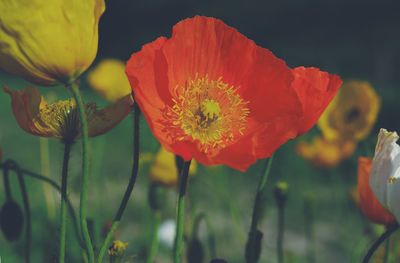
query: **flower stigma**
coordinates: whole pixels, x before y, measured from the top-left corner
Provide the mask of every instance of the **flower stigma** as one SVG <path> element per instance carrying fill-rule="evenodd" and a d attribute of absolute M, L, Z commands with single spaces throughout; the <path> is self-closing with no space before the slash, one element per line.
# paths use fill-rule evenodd
<path fill-rule="evenodd" d="M 165 120 L 161 121 L 172 140 L 180 141 L 187 140 L 192 140 L 197 142 L 200 150 L 206 153 L 219 150 L 226 147 L 236 141 L 239 137 L 243 135 L 245 130 L 249 113 L 248 101 L 243 100 L 237 92 L 236 88 L 227 84 L 220 77 L 216 80 L 211 80 L 207 76 L 203 77 L 197 77 L 193 80 L 188 80 L 184 86 L 177 86 L 173 91 L 172 106 L 168 106 L 164 114 Z"/>

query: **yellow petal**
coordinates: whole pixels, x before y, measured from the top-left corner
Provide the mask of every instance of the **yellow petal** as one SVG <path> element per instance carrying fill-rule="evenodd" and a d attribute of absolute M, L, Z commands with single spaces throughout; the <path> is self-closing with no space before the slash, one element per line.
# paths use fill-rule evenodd
<path fill-rule="evenodd" d="M 53 84 L 57 81 L 64 82 L 77 77 L 91 64 L 97 52 L 98 38 L 98 25 L 99 19 L 105 8 L 104 0 L 50 0 L 46 1 L 38 0 L 9 0 L 0 2 L 0 68 L 11 73 L 19 75 L 33 82 L 45 85 Z"/>
<path fill-rule="evenodd" d="M 360 81 L 346 81 L 343 85 L 338 94 L 325 111 L 319 120 L 318 126 L 326 139 L 333 140 L 361 140 L 368 136 L 376 121 L 380 106 L 380 100 L 374 89 L 368 82 Z"/>
<path fill-rule="evenodd" d="M 91 87 L 104 98 L 112 102 L 114 102 L 119 99 L 131 93 L 131 88 L 129 82 L 125 73 L 125 64 L 121 61 L 114 59 L 104 59 L 89 73 L 88 77 L 88 81 Z"/>

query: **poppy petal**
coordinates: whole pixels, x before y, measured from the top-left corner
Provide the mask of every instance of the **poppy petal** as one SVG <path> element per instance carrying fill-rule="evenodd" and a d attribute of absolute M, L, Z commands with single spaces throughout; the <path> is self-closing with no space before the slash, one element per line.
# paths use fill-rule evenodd
<path fill-rule="evenodd" d="M 340 78 L 336 75 L 333 75 L 323 71 L 321 71 L 317 68 L 312 68 L 298 67 L 293 69 L 294 81 L 292 82 L 292 86 L 297 93 L 303 106 L 303 116 L 300 120 L 299 129 L 299 133 L 302 134 L 308 131 L 318 120 L 322 113 L 333 98 L 337 92 L 342 82 Z"/>

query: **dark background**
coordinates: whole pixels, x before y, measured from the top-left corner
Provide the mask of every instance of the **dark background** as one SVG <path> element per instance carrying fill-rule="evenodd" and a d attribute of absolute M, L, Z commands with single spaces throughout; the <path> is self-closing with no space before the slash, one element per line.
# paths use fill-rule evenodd
<path fill-rule="evenodd" d="M 400 80 L 400 1 L 357 1 L 335 0 L 323 1 L 313 0 L 291 1 L 287 0 L 277 1 L 231 1 L 227 0 L 199 1 L 190 0 L 186 1 L 156 0 L 151 1 L 107 0 L 107 9 L 100 22 L 99 59 L 106 57 L 115 57 L 126 61 L 132 52 L 140 50 L 141 46 L 161 36 L 170 36 L 173 25 L 184 18 L 200 15 L 210 16 L 222 19 L 226 23 L 235 28 L 259 45 L 269 49 L 277 56 L 285 60 L 289 66 L 315 66 L 325 70 L 339 74 L 344 79 L 360 79 L 369 81 L 388 103 L 383 105 L 379 121 L 378 126 L 400 131 L 400 124 L 391 113 L 400 111 L 395 100 Z"/>
<path fill-rule="evenodd" d="M 182 19 L 196 15 L 213 16 L 236 28 L 259 45 L 269 49 L 277 56 L 285 60 L 289 66 L 315 66 L 327 71 L 339 74 L 344 79 L 353 78 L 370 81 L 381 98 L 381 109 L 378 121 L 367 142 L 362 142 L 354 156 L 334 169 L 317 169 L 294 152 L 297 141 L 288 142 L 276 153 L 265 195 L 265 216 L 260 227 L 264 232 L 263 251 L 260 262 L 275 262 L 277 218 L 272 188 L 278 180 L 288 181 L 290 190 L 286 212 L 285 253 L 286 263 L 309 263 L 306 257 L 308 243 L 305 237 L 304 193 L 315 194 L 315 216 L 316 262 L 330 263 L 345 262 L 359 262 L 371 243 L 384 229 L 371 224 L 355 205 L 349 196 L 349 191 L 356 185 L 357 157 L 373 151 L 377 132 L 380 127 L 400 131 L 399 111 L 400 55 L 400 1 L 349 1 L 341 0 L 319 1 L 315 0 L 291 1 L 235 1 L 221 0 L 199 1 L 189 0 L 185 1 L 157 0 L 152 1 L 108 0 L 106 11 L 100 20 L 99 51 L 94 65 L 104 58 L 118 58 L 126 61 L 132 53 L 140 50 L 141 46 L 162 35 L 170 36 L 172 26 Z M 243 263 L 243 255 L 254 196 L 262 161 L 243 174 L 223 167 L 211 168 L 201 167 L 190 183 L 187 214 L 188 218 L 193 218 L 197 212 L 206 212 L 215 228 L 218 255 L 231 263 Z M 92 185 L 89 200 L 88 215 L 95 219 L 98 234 L 105 223 L 112 219 L 125 189 L 131 171 L 132 137 L 131 118 L 126 118 L 120 125 L 105 135 L 91 139 L 92 155 Z M 141 167 L 133 195 L 120 226 L 118 239 L 130 242 L 127 254 L 136 262 L 142 262 L 148 248 L 152 231 L 152 213 L 147 204 L 149 162 Z M 9 97 L 0 91 L 0 145 L 6 158 L 14 159 L 25 168 L 41 172 L 40 139 L 27 134 L 18 127 L 11 110 Z M 27 179 L 31 201 L 33 228 L 32 262 L 55 262 L 58 238 L 58 217 L 54 215 L 52 219 L 46 208 L 42 184 L 32 179 Z M 72 154 L 70 172 L 70 196 L 77 209 L 80 184 L 80 149 L 77 143 Z M 4 262 L 22 262 L 23 240 L 13 243 L 7 242 L 0 233 L 0 255 Z M 51 177 L 59 182 L 63 149 L 57 140 L 49 139 Z M 153 154 L 160 148 L 142 119 L 142 154 Z M 167 204 L 163 210 L 163 220 L 175 218 L 176 192 L 172 189 L 168 192 Z M 0 84 L 16 88 L 23 88 L 27 83 L 7 74 L 0 74 Z M 67 262 L 80 262 L 80 252 L 72 234 L 68 234 L 70 248 Z M 86 100 L 104 103 L 88 86 L 83 76 L 82 88 Z M 160 246 L 158 258 L 159 263 L 170 262 L 171 248 Z M 66 96 L 64 88 L 40 88 L 43 94 L 55 93 L 62 98 Z M 306 137 L 309 141 L 320 132 L 315 127 Z M 4 185 L 0 184 L 0 205 L 4 202 Z M 54 211 L 58 211 L 58 198 Z"/>

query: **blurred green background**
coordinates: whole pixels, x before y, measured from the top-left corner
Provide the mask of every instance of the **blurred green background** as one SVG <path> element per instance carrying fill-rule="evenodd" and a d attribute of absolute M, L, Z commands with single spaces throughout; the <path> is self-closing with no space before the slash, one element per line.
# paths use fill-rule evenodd
<path fill-rule="evenodd" d="M 272 188 L 279 179 L 289 183 L 289 198 L 286 210 L 285 248 L 286 262 L 308 262 L 307 253 L 309 246 L 305 233 L 304 198 L 311 193 L 314 197 L 316 262 L 360 262 L 369 244 L 383 229 L 372 226 L 350 199 L 349 190 L 356 184 L 357 157 L 373 151 L 377 131 L 379 127 L 400 131 L 398 118 L 400 94 L 397 87 L 400 79 L 400 17 L 398 13 L 400 5 L 395 1 L 317 1 L 313 0 L 293 1 L 230 1 L 226 0 L 204 1 L 169 1 L 165 0 L 143 1 L 114 0 L 107 2 L 107 9 L 100 22 L 100 36 L 98 57 L 94 64 L 103 58 L 116 58 L 127 60 L 132 52 L 138 51 L 142 45 L 161 35 L 169 36 L 172 26 L 181 19 L 198 14 L 220 18 L 260 45 L 269 49 L 293 67 L 301 65 L 314 66 L 341 75 L 344 79 L 353 78 L 369 81 L 376 89 L 382 100 L 382 107 L 377 124 L 369 139 L 360 146 L 354 156 L 334 169 L 317 169 L 294 153 L 295 140 L 280 148 L 276 154 L 265 196 L 265 217 L 260 227 L 264 233 L 263 250 L 260 262 L 276 262 L 277 213 Z M 263 160 L 243 174 L 224 167 L 207 168 L 199 167 L 196 175 L 190 182 L 187 209 L 188 234 L 196 214 L 206 212 L 215 232 L 217 248 L 217 256 L 233 263 L 244 263 L 244 249 L 255 192 Z M 129 115 L 120 125 L 105 135 L 91 139 L 91 180 L 88 216 L 94 219 L 97 245 L 101 242 L 101 229 L 114 216 L 129 180 L 132 156 L 132 121 Z M 149 162 L 143 162 L 135 189 L 118 232 L 118 238 L 129 243 L 126 262 L 142 262 L 150 241 L 152 215 L 147 202 Z M 59 195 L 53 191 L 53 209 L 47 210 L 43 184 L 27 177 L 33 225 L 32 262 L 56 262 L 58 250 L 58 207 Z M 41 173 L 41 140 L 24 132 L 19 128 L 12 114 L 9 95 L 0 92 L 0 146 L 6 159 L 16 160 L 22 167 Z M 77 209 L 80 181 L 80 146 L 76 143 L 71 159 L 69 196 Z M 10 244 L 0 234 L 0 255 L 3 262 L 23 262 L 23 240 Z M 51 177 L 59 182 L 63 148 L 58 141 L 49 139 Z M 141 153 L 154 153 L 160 148 L 142 118 L 141 133 Z M 72 226 L 68 234 L 69 241 L 67 262 L 81 262 L 80 252 L 75 242 Z M 18 89 L 30 84 L 5 73 L 0 73 L 0 85 Z M 175 190 L 169 190 L 167 203 L 162 214 L 163 220 L 175 218 Z M 90 90 L 83 75 L 82 87 L 86 101 L 96 101 L 101 107 L 108 104 Z M 69 96 L 62 87 L 40 88 L 44 94 L 64 98 Z M 157 262 L 171 262 L 171 249 L 161 243 Z M 16 177 L 12 177 L 14 198 L 20 200 Z M 319 132 L 315 128 L 299 140 L 310 138 Z M 0 205 L 5 201 L 3 185 L 0 183 Z M 200 236 L 205 245 L 207 230 L 203 225 Z M 206 263 L 210 260 L 207 250 Z"/>

